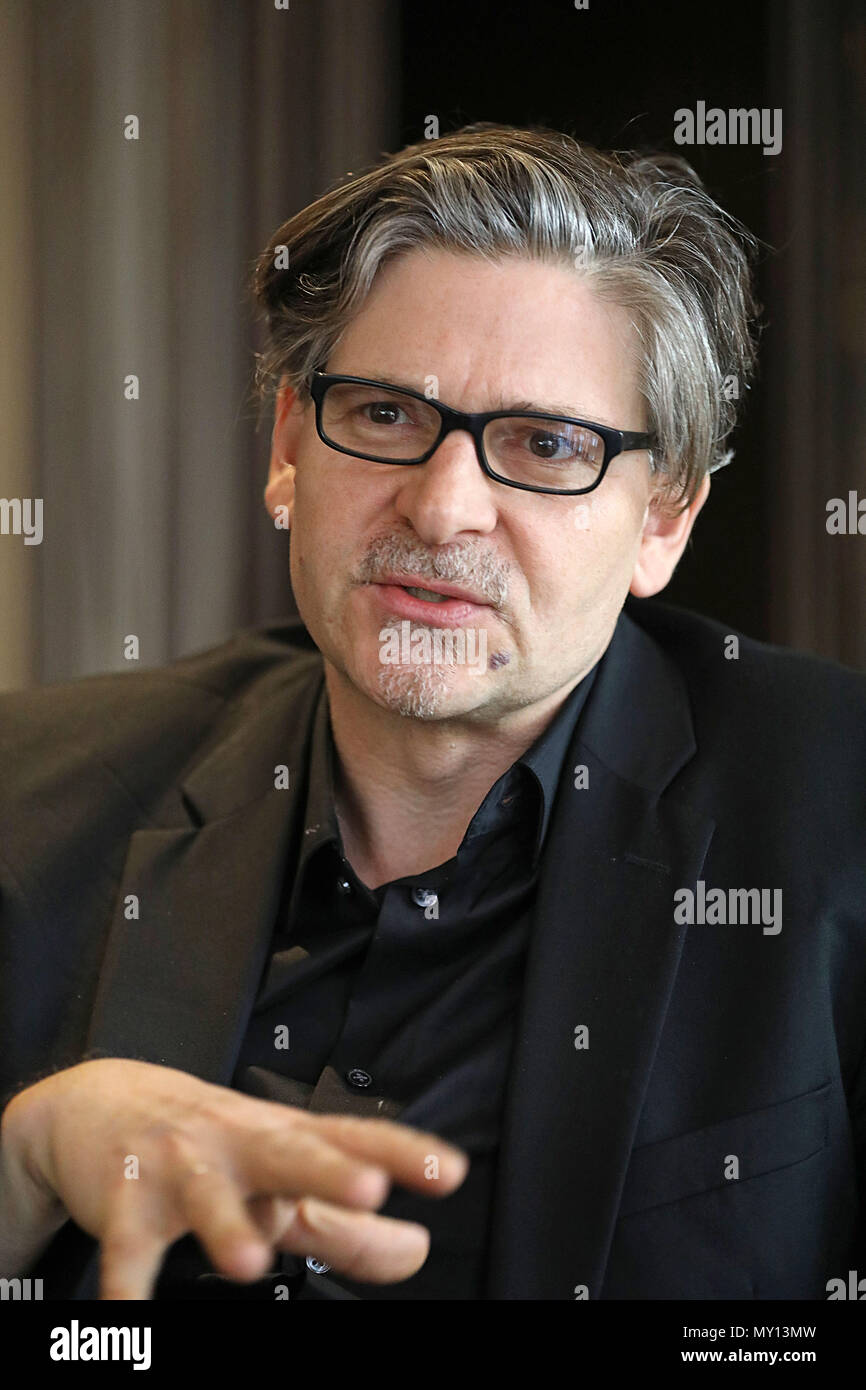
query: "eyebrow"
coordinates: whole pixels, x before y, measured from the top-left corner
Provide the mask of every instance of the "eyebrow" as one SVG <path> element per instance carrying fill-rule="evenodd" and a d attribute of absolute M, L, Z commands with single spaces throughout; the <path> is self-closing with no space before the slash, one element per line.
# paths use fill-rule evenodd
<path fill-rule="evenodd" d="M 494 410 L 512 411 L 518 413 L 529 411 L 544 415 L 561 416 L 593 422 L 614 429 L 619 428 L 603 417 L 591 416 L 579 408 L 549 402 L 544 404 L 524 400 L 506 401 L 500 396 L 500 403 L 490 408 Z M 420 388 L 411 383 L 402 381 L 388 374 L 372 371 L 368 373 L 355 373 L 355 375 L 366 375 L 370 379 L 395 388 L 423 393 Z"/>
<path fill-rule="evenodd" d="M 590 421 L 613 428 L 617 428 L 593 413 L 592 417 L 586 412 L 570 406 L 551 404 L 542 405 L 527 401 L 516 401 L 509 403 L 504 403 L 494 408 L 518 412 L 529 411 L 552 416 L 563 416 Z"/>

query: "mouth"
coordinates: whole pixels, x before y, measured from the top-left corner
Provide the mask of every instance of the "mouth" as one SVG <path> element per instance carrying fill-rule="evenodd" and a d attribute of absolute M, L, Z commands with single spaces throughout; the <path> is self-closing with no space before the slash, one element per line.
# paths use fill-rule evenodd
<path fill-rule="evenodd" d="M 388 575 L 365 586 L 384 610 L 398 616 L 433 626 L 457 626 L 486 620 L 494 610 L 489 602 L 469 589 L 437 581 L 422 583 L 417 576 Z"/>
<path fill-rule="evenodd" d="M 437 581 L 429 585 L 417 576 L 405 575 L 388 575 L 375 582 L 383 586 L 402 588 L 411 595 L 424 602 L 441 603 L 450 600 L 458 600 L 478 606 L 490 606 L 489 601 L 467 588 Z"/>

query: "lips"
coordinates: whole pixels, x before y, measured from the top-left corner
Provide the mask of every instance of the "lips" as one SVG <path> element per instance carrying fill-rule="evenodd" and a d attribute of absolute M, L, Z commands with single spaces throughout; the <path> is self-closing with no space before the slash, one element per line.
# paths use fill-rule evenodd
<path fill-rule="evenodd" d="M 443 595 L 447 599 L 454 599 L 480 606 L 489 606 L 489 601 L 483 596 L 467 588 L 435 580 L 428 580 L 422 576 L 405 575 L 387 575 L 373 582 L 380 584 L 410 589 L 420 589 Z M 435 602 L 436 601 L 419 599 L 419 601 Z"/>
<path fill-rule="evenodd" d="M 363 587 L 384 619 L 398 618 L 432 627 L 449 627 L 486 625 L 491 616 L 495 616 L 495 609 L 486 601 L 477 602 L 472 598 L 462 597 L 469 591 L 434 581 L 435 591 L 457 589 L 457 594 L 445 593 L 437 600 L 419 597 L 410 590 L 417 588 L 428 588 L 427 584 L 407 583 L 409 576 L 395 576 L 392 582 L 381 580 L 368 583 Z"/>

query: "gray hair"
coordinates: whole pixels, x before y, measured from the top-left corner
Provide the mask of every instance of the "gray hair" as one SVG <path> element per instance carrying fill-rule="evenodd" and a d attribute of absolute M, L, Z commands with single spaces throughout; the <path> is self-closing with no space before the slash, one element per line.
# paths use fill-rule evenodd
<path fill-rule="evenodd" d="M 571 266 L 588 278 L 600 298 L 628 310 L 638 339 L 639 387 L 648 407 L 647 429 L 659 437 L 652 458 L 666 502 L 686 507 L 706 476 L 734 456 L 725 446 L 756 365 L 758 332 L 751 329 L 760 309 L 753 292 L 752 265 L 759 241 L 711 198 L 687 161 L 672 154 L 604 153 L 559 131 L 479 122 L 431 141 L 419 141 L 342 180 L 283 224 L 256 260 L 251 292 L 267 321 L 267 344 L 256 357 L 255 388 L 264 405 L 284 380 L 307 403 L 311 371 L 322 368 L 387 259 L 423 246 L 466 252 L 496 261 L 511 254 Z"/>

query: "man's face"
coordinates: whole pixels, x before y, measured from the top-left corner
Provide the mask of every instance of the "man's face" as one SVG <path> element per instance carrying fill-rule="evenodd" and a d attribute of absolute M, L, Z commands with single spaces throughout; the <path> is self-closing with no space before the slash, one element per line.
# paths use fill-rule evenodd
<path fill-rule="evenodd" d="M 613 459 L 598 489 L 584 496 L 554 496 L 507 487 L 483 475 L 469 434 L 452 431 L 423 466 L 368 462 L 334 451 L 317 437 L 313 406 L 304 409 L 286 387 L 278 404 L 266 501 L 272 515 L 280 504 L 290 507 L 292 585 L 301 617 L 328 664 L 368 700 L 407 716 L 495 722 L 512 711 L 568 691 L 605 650 L 629 589 L 646 594 L 664 586 L 686 541 L 693 516 L 675 533 L 648 522 L 652 480 L 647 452 L 626 453 Z M 328 361 L 327 370 L 426 390 L 457 410 L 482 411 L 525 405 L 638 432 L 646 429 L 645 404 L 637 388 L 634 331 L 623 308 L 601 302 L 573 268 L 520 259 L 491 262 L 426 248 L 388 262 Z M 446 580 L 490 601 L 459 617 L 467 641 L 464 664 L 433 657 L 434 648 L 415 635 L 458 626 L 436 605 L 410 608 L 379 581 L 394 573 Z M 397 660 L 388 633 L 403 633 L 402 660 Z"/>

